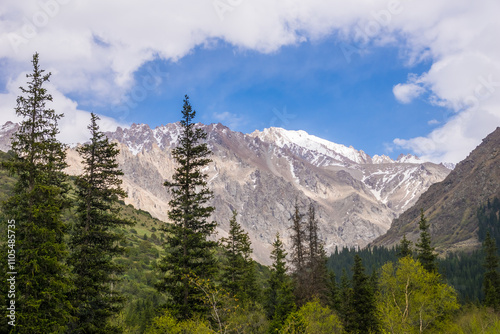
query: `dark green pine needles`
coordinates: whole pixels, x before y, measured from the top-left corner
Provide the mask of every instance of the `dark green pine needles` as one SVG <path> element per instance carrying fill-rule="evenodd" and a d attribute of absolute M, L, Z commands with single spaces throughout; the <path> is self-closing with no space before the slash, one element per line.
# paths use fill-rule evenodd
<path fill-rule="evenodd" d="M 52 97 L 43 86 L 50 79 L 50 73 L 45 74 L 38 64 L 39 58 L 37 52 L 32 58 L 33 72 L 28 76 L 27 88 L 20 87 L 23 94 L 17 98 L 16 115 L 22 118 L 18 132 L 12 138 L 13 157 L 2 165 L 18 177 L 13 194 L 4 204 L 3 208 L 7 217 L 16 221 L 16 270 L 17 274 L 16 287 L 16 333 L 52 333 L 62 331 L 70 318 L 70 306 L 67 301 L 66 294 L 69 290 L 68 269 L 64 262 L 67 252 L 64 237 L 67 228 L 62 219 L 62 210 L 69 205 L 66 196 L 68 188 L 63 170 L 66 166 L 65 159 L 65 147 L 56 138 L 58 131 L 57 122 L 63 116 L 46 107 L 46 101 L 52 101 Z"/>
<path fill-rule="evenodd" d="M 71 300 L 74 306 L 76 319 L 70 325 L 70 332 L 75 333 L 113 333 L 119 330 L 108 323 L 108 319 L 121 309 L 124 299 L 118 292 L 113 290 L 113 286 L 118 280 L 117 275 L 122 273 L 122 268 L 113 262 L 114 257 L 123 253 L 124 249 L 118 245 L 124 237 L 115 229 L 132 223 L 119 217 L 119 210 L 116 204 L 119 199 L 126 197 L 126 192 L 120 187 L 122 182 L 120 178 L 123 173 L 118 167 L 116 159 L 119 152 L 115 143 L 110 143 L 108 139 L 99 129 L 97 122 L 99 118 L 95 114 L 91 114 L 91 123 L 88 128 L 91 134 L 90 142 L 80 146 L 77 150 L 83 159 L 84 171 L 76 180 L 77 192 L 77 219 L 72 232 L 70 243 L 72 253 L 69 259 L 69 263 L 73 269 L 73 277 L 75 288 L 71 295 Z"/>
<path fill-rule="evenodd" d="M 249 236 L 237 221 L 237 212 L 233 209 L 233 215 L 230 221 L 229 233 L 227 238 L 221 238 L 220 242 L 222 247 L 225 260 L 223 264 L 222 277 L 222 286 L 234 296 L 246 303 L 255 302 L 259 297 L 259 288 L 256 283 L 256 276 L 254 263 L 251 258 L 252 250 Z"/>
<path fill-rule="evenodd" d="M 207 175 L 202 171 L 211 161 L 208 157 L 211 153 L 206 144 L 199 142 L 206 139 L 207 134 L 193 122 L 195 112 L 190 105 L 188 96 L 185 96 L 181 123 L 182 131 L 178 145 L 172 152 L 174 159 L 178 165 L 175 170 L 172 181 L 167 181 L 163 184 L 168 188 L 172 196 L 168 216 L 171 224 L 165 224 L 162 230 L 166 232 L 165 257 L 159 261 L 158 266 L 162 274 L 161 279 L 157 286 L 158 290 L 167 294 L 169 301 L 167 306 L 174 316 L 180 319 L 187 319 L 198 313 L 203 313 L 207 311 L 202 298 L 201 292 L 189 283 L 189 278 L 194 276 L 202 279 L 211 279 L 217 270 L 217 265 L 214 255 L 217 242 L 208 239 L 215 231 L 216 223 L 207 220 L 215 208 L 206 204 L 212 197 L 212 193 L 207 186 Z"/>

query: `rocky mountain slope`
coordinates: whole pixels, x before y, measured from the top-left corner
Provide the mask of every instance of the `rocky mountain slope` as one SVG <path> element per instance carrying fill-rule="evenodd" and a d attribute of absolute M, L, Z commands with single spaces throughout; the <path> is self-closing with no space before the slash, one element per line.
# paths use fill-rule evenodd
<path fill-rule="evenodd" d="M 441 182 L 434 184 L 424 193 L 414 205 L 393 222 L 391 227 L 386 234 L 375 240 L 373 244 L 389 246 L 398 242 L 405 233 L 410 240 L 416 241 L 419 234 L 417 225 L 421 208 L 423 209 L 430 224 L 430 230 L 433 241 L 440 251 L 449 251 L 479 247 L 477 233 L 478 223 L 476 214 L 478 207 L 485 204 L 487 200 L 496 196 L 500 198 L 500 128 L 497 128 L 494 132 L 487 136 L 477 148 L 471 152 L 467 158 L 456 165 L 455 169 Z"/>
<path fill-rule="evenodd" d="M 296 197 L 304 209 L 311 203 L 316 206 L 321 235 L 326 244 L 327 251 L 333 250 L 335 246 L 364 246 L 387 231 L 393 219 L 416 202 L 418 198 L 431 184 L 443 180 L 450 171 L 442 165 L 423 162 L 413 156 L 401 156 L 395 161 L 386 156 L 369 156 L 363 152 L 310 135 L 303 131 L 289 131 L 279 128 L 271 128 L 249 134 L 235 132 L 220 124 L 200 125 L 208 134 L 208 144 L 213 153 L 213 161 L 206 170 L 209 176 L 209 184 L 215 193 L 213 204 L 216 208 L 213 219 L 219 222 L 219 236 L 225 236 L 232 209 L 239 211 L 238 220 L 249 233 L 252 240 L 255 257 L 263 263 L 269 263 L 270 245 L 277 231 L 287 239 L 290 217 Z M 120 128 L 106 135 L 118 142 L 121 150 L 119 161 L 124 173 L 124 186 L 129 196 L 126 202 L 149 212 L 155 217 L 166 221 L 170 196 L 162 184 L 164 179 L 170 179 L 175 166 L 170 152 L 176 144 L 181 130 L 179 124 L 174 123 L 152 129 L 147 125 L 133 125 L 125 130 Z M 80 160 L 75 150 L 68 150 L 69 173 L 76 174 L 81 171 Z M 0 146 L 8 144 L 0 128 Z"/>

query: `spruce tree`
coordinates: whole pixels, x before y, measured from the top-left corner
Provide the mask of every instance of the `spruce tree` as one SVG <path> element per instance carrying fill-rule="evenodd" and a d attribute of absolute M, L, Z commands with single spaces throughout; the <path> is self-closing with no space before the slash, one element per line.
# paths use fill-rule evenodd
<path fill-rule="evenodd" d="M 108 319 L 119 311 L 123 307 L 124 298 L 113 287 L 119 280 L 116 276 L 123 272 L 122 268 L 113 262 L 113 258 L 123 253 L 124 248 L 119 246 L 119 242 L 124 239 L 122 234 L 116 232 L 116 228 L 131 225 L 130 221 L 120 218 L 117 201 L 127 196 L 121 186 L 123 172 L 119 169 L 116 158 L 119 153 L 116 143 L 110 143 L 107 137 L 100 131 L 97 122 L 100 118 L 92 113 L 89 128 L 91 135 L 90 142 L 76 148 L 83 160 L 83 174 L 77 177 L 76 181 L 77 193 L 77 217 L 70 240 L 71 253 L 68 263 L 72 266 L 75 289 L 71 294 L 77 320 L 71 323 L 70 329 L 71 333 L 112 333 L 120 331 L 108 323 Z"/>
<path fill-rule="evenodd" d="M 291 262 L 293 269 L 292 275 L 294 283 L 294 292 L 296 299 L 297 306 L 303 305 L 307 300 L 309 294 L 308 290 L 309 284 L 309 274 L 307 266 L 308 255 L 307 250 L 307 243 L 306 230 L 303 221 L 304 216 L 300 211 L 298 200 L 296 199 L 294 207 L 294 212 L 290 219 L 292 221 L 291 232 L 291 246 L 292 250 L 291 257 Z"/>
<path fill-rule="evenodd" d="M 162 228 L 166 235 L 165 257 L 159 261 L 158 267 L 162 274 L 161 280 L 157 285 L 157 289 L 161 292 L 166 292 L 169 299 L 167 307 L 179 319 L 187 319 L 197 313 L 205 313 L 207 309 L 204 305 L 202 292 L 189 283 L 189 276 L 193 275 L 202 279 L 211 279 L 218 268 L 214 255 L 217 242 L 208 239 L 215 231 L 216 223 L 207 220 L 215 208 L 206 204 L 213 196 L 207 185 L 207 175 L 201 170 L 211 162 L 208 157 L 211 153 L 206 144 L 199 142 L 207 138 L 207 134 L 193 122 L 196 113 L 192 108 L 186 94 L 181 119 L 182 132 L 178 146 L 173 149 L 172 154 L 178 165 L 175 169 L 172 181 L 165 181 L 164 185 L 168 188 L 172 196 L 168 217 L 172 224 L 165 224 Z"/>
<path fill-rule="evenodd" d="M 308 287 L 306 297 L 306 301 L 311 301 L 315 295 L 325 302 L 328 289 L 328 281 L 327 258 L 323 242 L 319 239 L 318 230 L 318 222 L 315 215 L 315 207 L 310 203 L 308 214 L 307 225 L 308 253 L 307 251 L 308 259 L 306 263 L 306 268 L 308 275 L 307 283 Z"/>
<path fill-rule="evenodd" d="M 329 271 L 328 273 L 327 290 L 327 301 L 326 303 L 328 307 L 333 310 L 340 313 L 341 307 L 341 301 L 340 290 L 337 283 L 336 278 L 334 271 Z"/>
<path fill-rule="evenodd" d="M 404 234 L 403 237 L 400 242 L 398 253 L 398 257 L 401 258 L 408 256 L 412 257 L 413 256 L 413 252 L 411 248 L 411 244 L 413 243 L 406 238 L 406 234 Z"/>
<path fill-rule="evenodd" d="M 379 330 L 377 315 L 376 301 L 374 291 L 373 283 L 368 275 L 367 276 L 360 256 L 356 253 L 354 260 L 352 283 L 352 293 L 351 306 L 352 310 L 351 317 L 348 322 L 347 330 L 352 333 L 377 333 Z"/>
<path fill-rule="evenodd" d="M 499 259 L 497 248 L 495 241 L 487 231 L 485 240 L 483 243 L 483 250 L 485 254 L 485 259 L 483 265 L 486 271 L 484 275 L 483 281 L 484 301 L 484 305 L 493 308 L 497 311 L 500 309 L 500 274 L 498 273 Z"/>
<path fill-rule="evenodd" d="M 420 237 L 418 241 L 415 245 L 417 249 L 417 258 L 425 269 L 429 272 L 437 272 L 437 267 L 436 260 L 437 256 L 434 252 L 434 247 L 431 246 L 431 239 L 429 229 L 429 225 L 425 217 L 423 209 L 421 209 L 420 219 L 419 224 L 420 233 Z"/>
<path fill-rule="evenodd" d="M 237 221 L 237 212 L 233 209 L 233 215 L 230 221 L 230 226 L 228 238 L 221 238 L 220 242 L 222 246 L 225 259 L 222 274 L 222 284 L 224 288 L 234 296 L 245 301 L 254 301 L 258 296 L 255 273 L 254 263 L 251 257 L 252 251 L 250 239 L 247 232 L 245 232 Z"/>
<path fill-rule="evenodd" d="M 67 255 L 67 250 L 64 238 L 67 227 L 62 218 L 62 212 L 69 204 L 66 195 L 68 189 L 66 174 L 62 171 L 66 167 L 65 156 L 65 146 L 57 140 L 58 122 L 62 116 L 46 106 L 47 102 L 52 101 L 52 97 L 44 87 L 51 74 L 45 74 L 39 65 L 39 54 L 35 53 L 32 60 L 33 72 L 28 75 L 27 88 L 21 87 L 22 95 L 17 98 L 16 115 L 22 118 L 18 132 L 12 138 L 13 157 L 2 165 L 18 178 L 12 195 L 4 204 L 5 216 L 16 221 L 16 265 L 11 271 L 17 272 L 16 281 L 16 333 L 52 333 L 64 330 L 66 323 L 71 319 L 70 312 L 71 308 L 66 296 L 70 286 L 68 278 L 68 269 L 64 261 Z"/>
<path fill-rule="evenodd" d="M 265 295 L 266 297 L 265 305 L 267 316 L 271 321 L 270 332 L 274 333 L 280 328 L 290 313 L 295 310 L 295 306 L 292 286 L 292 282 L 287 274 L 286 257 L 287 254 L 284 249 L 284 246 L 280 238 L 279 233 L 277 233 L 276 238 L 273 244 L 273 249 L 271 253 L 271 257 L 273 261 L 269 281 L 269 285 Z"/>
<path fill-rule="evenodd" d="M 352 288 L 345 267 L 342 267 L 342 273 L 340 283 L 340 307 L 339 314 L 344 325 L 344 328 L 349 328 L 353 317 L 354 311 L 352 307 Z"/>

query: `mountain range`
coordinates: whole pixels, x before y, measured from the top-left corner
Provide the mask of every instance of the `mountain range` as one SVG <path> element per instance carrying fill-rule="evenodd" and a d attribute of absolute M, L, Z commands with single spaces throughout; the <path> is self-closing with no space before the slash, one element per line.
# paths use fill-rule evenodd
<path fill-rule="evenodd" d="M 395 160 L 383 155 L 370 157 L 363 151 L 328 141 L 301 131 L 293 131 L 280 128 L 270 128 L 248 134 L 234 131 L 221 124 L 197 125 L 208 133 L 207 143 L 212 152 L 212 162 L 206 169 L 209 185 L 215 194 L 212 203 L 216 208 L 213 218 L 219 223 L 218 237 L 226 236 L 232 210 L 237 210 L 239 223 L 249 232 L 256 260 L 268 264 L 271 245 L 278 231 L 288 244 L 290 218 L 296 199 L 305 213 L 308 204 L 315 205 L 321 235 L 328 253 L 338 246 L 363 247 L 386 232 L 394 219 L 414 205 L 422 194 L 432 185 L 445 179 L 451 170 L 447 166 L 423 161 L 413 155 L 401 155 Z M 150 213 L 155 217 L 167 221 L 168 204 L 170 196 L 163 185 L 164 180 L 170 179 L 175 167 L 172 152 L 182 131 L 179 123 L 172 123 L 152 129 L 147 124 L 134 124 L 128 128 L 119 128 L 115 131 L 105 133 L 109 138 L 116 141 L 120 149 L 119 162 L 124 173 L 123 184 L 128 196 L 125 202 Z M 0 150 L 8 151 L 10 143 L 10 137 L 17 129 L 17 124 L 9 122 L 0 127 Z M 82 171 L 81 159 L 74 148 L 68 148 L 68 174 L 78 174 Z"/>
<path fill-rule="evenodd" d="M 391 246 L 398 242 L 405 234 L 409 240 L 416 241 L 419 235 L 418 224 L 421 209 L 423 209 L 429 223 L 432 239 L 437 249 L 440 253 L 452 251 L 468 250 L 478 248 L 480 245 L 477 234 L 478 225 L 477 210 L 495 197 L 500 198 L 500 126 L 495 131 L 488 135 L 477 148 L 472 151 L 464 160 L 457 164 L 453 171 L 441 182 L 432 185 L 427 191 L 423 193 L 415 204 L 395 219 L 386 234 L 381 236 L 374 241 L 373 245 Z"/>

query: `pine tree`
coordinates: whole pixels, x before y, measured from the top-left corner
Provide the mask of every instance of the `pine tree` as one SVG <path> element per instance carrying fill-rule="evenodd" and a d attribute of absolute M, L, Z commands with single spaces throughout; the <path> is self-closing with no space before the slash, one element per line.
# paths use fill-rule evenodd
<path fill-rule="evenodd" d="M 273 250 L 271 253 L 271 257 L 273 261 L 269 281 L 269 286 L 265 293 L 266 298 L 265 307 L 268 318 L 272 320 L 270 332 L 274 332 L 281 327 L 289 314 L 295 310 L 294 299 L 291 280 L 287 274 L 286 257 L 287 253 L 285 252 L 283 244 L 278 233 L 273 244 Z"/>
<path fill-rule="evenodd" d="M 345 329 L 352 333 L 375 333 L 379 331 L 377 316 L 376 300 L 372 283 L 369 276 L 365 274 L 365 269 L 362 263 L 360 256 L 356 253 L 354 260 L 352 283 L 352 294 L 351 305 L 353 311 L 351 314 L 351 318 L 348 322 L 349 326 Z"/>
<path fill-rule="evenodd" d="M 255 301 L 258 296 L 258 289 L 256 282 L 254 263 L 251 257 L 252 251 L 250 239 L 247 232 L 245 232 L 237 221 L 237 213 L 234 209 L 233 215 L 230 221 L 229 238 L 221 238 L 220 242 L 223 248 L 226 261 L 223 267 L 222 278 L 223 287 L 233 295 L 245 301 Z"/>
<path fill-rule="evenodd" d="M 211 153 L 206 144 L 198 142 L 206 139 L 207 135 L 201 128 L 197 128 L 193 122 L 196 112 L 192 109 L 187 94 L 184 101 L 181 124 L 183 130 L 179 144 L 172 152 L 174 158 L 178 165 L 173 176 L 173 181 L 166 181 L 164 184 L 172 194 L 168 216 L 172 224 L 166 224 L 161 229 L 166 232 L 166 256 L 160 261 L 158 266 L 162 274 L 161 280 L 157 285 L 157 289 L 161 292 L 166 292 L 170 298 L 168 308 L 178 319 L 186 319 L 197 313 L 206 313 L 202 293 L 189 283 L 189 274 L 201 279 L 211 279 L 218 268 L 214 255 L 217 242 L 208 239 L 215 231 L 216 223 L 207 221 L 208 217 L 213 213 L 214 207 L 205 205 L 213 196 L 207 185 L 207 175 L 201 170 L 212 161 L 207 157 Z"/>
<path fill-rule="evenodd" d="M 413 256 L 413 252 L 411 248 L 411 244 L 413 243 L 406 238 L 406 234 L 404 234 L 403 237 L 400 242 L 398 254 L 398 257 L 401 258 L 408 256 L 412 257 Z"/>
<path fill-rule="evenodd" d="M 293 269 L 292 275 L 294 283 L 294 292 L 296 299 L 297 306 L 303 305 L 307 300 L 309 293 L 308 289 L 309 285 L 309 274 L 307 266 L 308 255 L 307 250 L 307 243 L 306 232 L 303 220 L 304 215 L 300 211 L 298 200 L 296 199 L 294 207 L 294 212 L 290 219 L 292 221 L 291 232 L 291 241 L 292 245 L 291 262 Z"/>
<path fill-rule="evenodd" d="M 421 209 L 420 221 L 419 222 L 420 236 L 419 240 L 416 244 L 417 252 L 417 258 L 425 269 L 430 272 L 437 272 L 437 267 L 436 260 L 437 256 L 434 252 L 434 247 L 431 247 L 431 239 L 429 231 L 429 225 L 426 218 L 425 218 L 423 209 Z"/>
<path fill-rule="evenodd" d="M 328 281 L 327 258 L 323 242 L 319 239 L 318 232 L 318 222 L 315 215 L 315 210 L 314 205 L 310 204 L 308 213 L 307 228 L 308 231 L 307 236 L 309 249 L 307 253 L 308 257 L 308 261 L 306 263 L 306 269 L 309 275 L 307 282 L 306 281 L 308 287 L 306 297 L 306 301 L 311 301 L 315 295 L 324 301 L 325 301 L 328 288 L 327 287 Z"/>
<path fill-rule="evenodd" d="M 485 297 L 484 301 L 484 305 L 493 308 L 498 311 L 500 308 L 500 274 L 498 273 L 499 259 L 497 248 L 494 238 L 493 240 L 487 231 L 485 240 L 483 243 L 483 250 L 485 254 L 485 259 L 483 265 L 486 271 L 484 275 L 483 282 L 483 289 Z"/>
<path fill-rule="evenodd" d="M 345 268 L 346 267 L 342 268 L 342 273 L 340 283 L 340 307 L 339 314 L 344 325 L 344 328 L 350 328 L 352 319 L 354 315 L 354 311 L 352 307 L 352 288 Z"/>
<path fill-rule="evenodd" d="M 111 288 L 118 282 L 117 275 L 122 273 L 122 268 L 113 262 L 113 258 L 123 253 L 124 248 L 119 246 L 119 242 L 124 239 L 122 235 L 116 232 L 116 228 L 132 224 L 130 222 L 119 217 L 119 210 L 116 204 L 119 199 L 126 197 L 126 193 L 121 187 L 123 172 L 118 168 L 116 158 L 119 153 L 116 143 L 110 143 L 107 137 L 100 131 L 97 122 L 100 118 L 92 113 L 89 128 L 91 135 L 90 142 L 80 146 L 77 150 L 83 160 L 84 169 L 82 174 L 76 178 L 77 196 L 77 220 L 73 229 L 70 241 L 71 255 L 68 262 L 73 268 L 75 290 L 71 294 L 77 320 L 71 324 L 71 333 L 116 333 L 118 329 L 108 324 L 108 319 L 119 311 L 123 307 L 124 298 L 116 291 Z"/>
<path fill-rule="evenodd" d="M 329 308 L 336 311 L 340 313 L 341 307 L 341 301 L 340 290 L 336 281 L 336 276 L 334 272 L 329 270 L 328 274 L 327 291 L 327 303 L 326 303 Z"/>
<path fill-rule="evenodd" d="M 62 213 L 69 203 L 66 197 L 68 187 L 63 170 L 66 166 L 65 159 L 65 147 L 57 140 L 58 128 L 58 120 L 63 116 L 46 107 L 47 102 L 52 101 L 52 97 L 43 86 L 49 80 L 51 73 L 45 74 L 39 65 L 39 54 L 35 53 L 32 60 L 33 72 L 27 76 L 30 80 L 27 88 L 20 87 L 23 94 L 17 98 L 16 114 L 23 119 L 17 132 L 12 139 L 13 158 L 2 165 L 18 177 L 13 194 L 4 204 L 5 215 L 16 222 L 16 246 L 17 262 L 14 271 L 18 273 L 16 279 L 16 333 L 50 333 L 64 330 L 66 323 L 71 319 L 70 312 L 71 308 L 66 296 L 71 284 L 68 278 L 68 269 L 64 262 L 67 252 L 64 238 L 67 227 L 62 219 Z"/>

